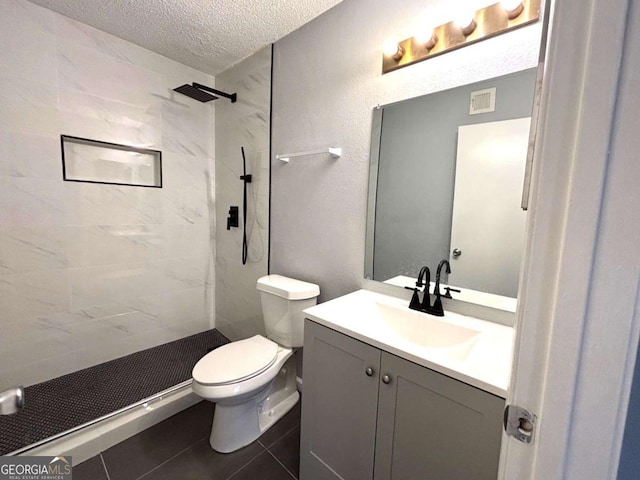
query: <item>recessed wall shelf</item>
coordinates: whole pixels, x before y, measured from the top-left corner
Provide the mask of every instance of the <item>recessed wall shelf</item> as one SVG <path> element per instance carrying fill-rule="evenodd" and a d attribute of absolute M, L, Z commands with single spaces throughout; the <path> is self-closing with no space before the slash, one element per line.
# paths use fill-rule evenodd
<path fill-rule="evenodd" d="M 134 186 L 162 188 L 162 174 L 161 151 L 70 136 L 61 135 L 61 141 L 63 172 L 63 179 L 67 181 Z"/>
<path fill-rule="evenodd" d="M 540 19 L 540 0 L 505 0 L 472 12 L 462 20 L 453 21 L 431 28 L 427 27 L 412 37 L 396 42 L 390 39 L 385 42 L 382 66 L 382 73 L 384 74 L 442 54 L 510 31 L 517 28 L 534 23 Z"/>
<path fill-rule="evenodd" d="M 288 163 L 291 158 L 298 157 L 315 155 L 327 153 L 333 158 L 337 158 L 341 157 L 342 153 L 342 148 L 331 147 L 327 148 L 312 150 L 297 152 L 293 153 L 279 154 L 276 155 L 276 159 L 286 163 Z"/>

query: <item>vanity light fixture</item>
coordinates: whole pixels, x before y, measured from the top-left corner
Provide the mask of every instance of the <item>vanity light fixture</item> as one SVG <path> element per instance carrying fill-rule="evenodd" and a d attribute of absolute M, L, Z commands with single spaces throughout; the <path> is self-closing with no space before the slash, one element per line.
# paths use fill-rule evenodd
<path fill-rule="evenodd" d="M 382 73 L 384 74 L 430 58 L 536 22 L 540 19 L 541 0 L 501 0 L 501 1 L 462 16 L 453 21 L 437 26 L 432 29 L 426 29 L 410 38 L 398 42 L 394 40 L 387 40 L 384 45 L 384 52 L 382 60 Z"/>
<path fill-rule="evenodd" d="M 391 58 L 397 62 L 401 60 L 406 50 L 395 40 L 390 38 L 385 41 L 383 45 L 383 49 L 384 55 Z"/>

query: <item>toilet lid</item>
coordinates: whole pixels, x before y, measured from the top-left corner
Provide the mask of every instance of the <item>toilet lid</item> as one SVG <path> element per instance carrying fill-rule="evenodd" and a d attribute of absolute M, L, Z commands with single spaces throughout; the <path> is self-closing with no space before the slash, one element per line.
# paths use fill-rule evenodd
<path fill-rule="evenodd" d="M 193 379 L 197 382 L 204 385 L 217 385 L 235 383 L 255 376 L 267 369 L 275 362 L 278 349 L 278 344 L 260 335 L 243 340 L 229 343 L 212 351 L 199 360 L 192 372 Z"/>

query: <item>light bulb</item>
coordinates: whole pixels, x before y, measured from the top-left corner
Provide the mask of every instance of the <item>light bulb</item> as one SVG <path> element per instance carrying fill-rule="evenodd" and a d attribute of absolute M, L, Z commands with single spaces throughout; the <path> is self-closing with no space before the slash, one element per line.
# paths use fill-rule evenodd
<path fill-rule="evenodd" d="M 509 19 L 513 19 L 520 15 L 524 9 L 524 5 L 522 0 L 502 0 L 500 3 L 502 8 L 504 9 L 507 14 Z"/>
<path fill-rule="evenodd" d="M 476 23 L 474 19 L 475 12 L 468 10 L 464 9 L 459 12 L 454 20 L 455 23 L 460 29 L 465 36 L 467 36 L 473 32 L 476 27 Z"/>
<path fill-rule="evenodd" d="M 389 56 L 393 56 L 397 54 L 399 45 L 398 45 L 397 41 L 391 38 L 390 38 L 386 40 L 385 41 L 383 45 L 383 51 L 385 55 Z"/>
<path fill-rule="evenodd" d="M 393 59 L 397 61 L 401 59 L 404 53 L 404 50 L 399 44 L 396 40 L 390 38 L 385 41 L 383 45 L 383 52 L 385 56 L 389 56 L 393 58 Z"/>
<path fill-rule="evenodd" d="M 434 47 L 437 42 L 438 38 L 433 27 L 429 26 L 422 29 L 413 36 L 414 40 L 418 45 L 422 45 L 428 50 Z"/>

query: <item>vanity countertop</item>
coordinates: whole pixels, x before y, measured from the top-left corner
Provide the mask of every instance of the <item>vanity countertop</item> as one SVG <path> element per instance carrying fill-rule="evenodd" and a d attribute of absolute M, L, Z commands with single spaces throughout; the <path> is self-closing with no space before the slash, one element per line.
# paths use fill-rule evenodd
<path fill-rule="evenodd" d="M 315 322 L 403 358 L 503 398 L 506 398 L 510 375 L 513 349 L 514 328 L 447 311 L 444 317 L 437 317 L 408 309 L 409 301 L 363 289 L 304 310 L 305 317 Z M 453 346 L 438 345 L 440 332 L 456 338 L 457 344 Z M 427 347 L 414 340 L 427 337 L 435 346 Z M 394 311 L 398 316 L 398 331 L 394 322 Z M 456 329 L 451 336 L 446 329 Z M 409 323 L 400 325 L 406 316 Z"/>

